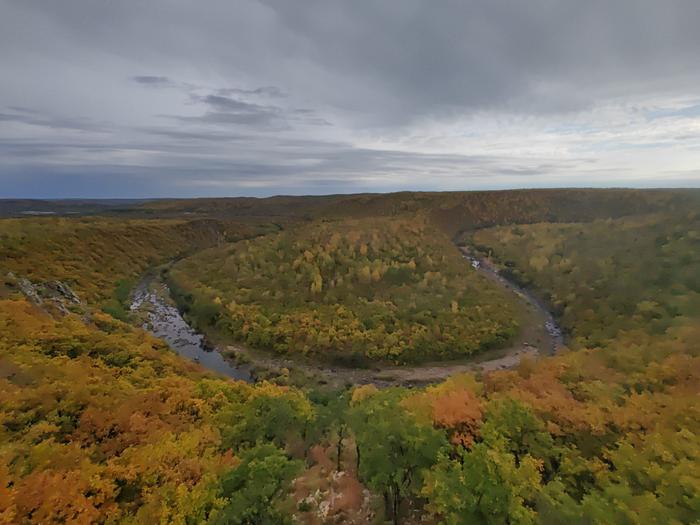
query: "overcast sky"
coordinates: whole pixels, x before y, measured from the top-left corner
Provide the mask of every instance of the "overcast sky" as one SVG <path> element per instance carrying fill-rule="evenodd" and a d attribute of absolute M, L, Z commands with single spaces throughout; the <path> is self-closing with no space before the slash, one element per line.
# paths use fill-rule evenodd
<path fill-rule="evenodd" d="M 595 186 L 700 186 L 700 0 L 481 0 L 259 0 L 0 0 L 0 197 L 176 197 L 293 194 L 407 190 L 459 190 L 519 187 Z"/>

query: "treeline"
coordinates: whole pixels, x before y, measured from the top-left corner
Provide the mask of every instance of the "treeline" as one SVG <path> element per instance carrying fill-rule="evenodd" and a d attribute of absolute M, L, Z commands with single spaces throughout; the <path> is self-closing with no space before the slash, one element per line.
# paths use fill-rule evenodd
<path fill-rule="evenodd" d="M 355 219 L 379 217 L 425 215 L 450 235 L 483 227 L 516 223 L 586 221 L 667 210 L 676 207 L 690 208 L 700 205 L 700 191 L 691 189 L 667 189 L 645 190 L 623 189 L 528 189 L 520 190 L 457 192 L 402 192 L 383 194 L 330 195 L 322 196 L 280 196 L 265 198 L 221 198 L 162 200 L 153 201 L 120 211 L 125 214 L 177 217 L 185 214 L 189 216 L 245 219 L 265 217 L 277 221 L 296 221 L 334 218 L 339 219 Z"/>
<path fill-rule="evenodd" d="M 180 261 L 170 272 L 171 286 L 189 317 L 203 330 L 215 328 L 251 346 L 283 353 L 309 354 L 355 365 L 374 358 L 403 362 L 470 355 L 480 350 L 505 344 L 517 330 L 516 310 L 505 293 L 472 270 L 445 236 L 422 218 L 409 219 L 370 219 L 349 221 L 317 222 L 291 228 L 278 234 L 210 249 Z"/>

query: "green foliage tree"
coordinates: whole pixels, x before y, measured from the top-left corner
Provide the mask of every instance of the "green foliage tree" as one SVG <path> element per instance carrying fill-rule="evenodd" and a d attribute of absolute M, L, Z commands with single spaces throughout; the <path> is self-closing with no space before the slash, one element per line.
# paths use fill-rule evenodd
<path fill-rule="evenodd" d="M 428 500 L 428 508 L 438 515 L 445 525 L 527 525 L 535 522 L 534 501 L 539 488 L 540 476 L 540 463 L 529 455 L 524 456 L 517 465 L 514 455 L 506 450 L 505 441 L 487 443 L 478 443 L 469 450 L 461 449 L 457 460 L 444 455 L 427 476 L 422 493 Z"/>
<path fill-rule="evenodd" d="M 304 395 L 299 392 L 291 391 L 285 393 L 270 385 L 266 385 L 256 392 L 243 405 L 232 405 L 229 409 L 220 411 L 218 420 L 222 428 L 222 446 L 237 449 L 242 446 L 252 446 L 257 443 L 266 442 L 272 443 L 279 447 L 287 446 L 290 450 L 302 447 L 305 442 L 306 433 L 314 421 L 315 410 Z"/>
<path fill-rule="evenodd" d="M 357 441 L 360 477 L 373 489 L 381 493 L 384 498 L 387 517 L 396 524 L 400 523 L 403 502 L 409 497 L 418 494 L 422 485 L 424 472 L 436 462 L 439 454 L 447 445 L 447 440 L 443 431 L 435 430 L 432 426 L 420 423 L 399 404 L 404 393 L 399 390 L 374 394 L 354 404 L 350 414 L 351 427 Z"/>
<path fill-rule="evenodd" d="M 290 460 L 283 451 L 270 444 L 256 446 L 241 455 L 241 463 L 235 468 L 221 477 L 221 494 L 229 501 L 216 515 L 212 522 L 217 525 L 282 525 L 294 523 L 288 511 L 281 508 L 280 504 L 293 478 L 302 470 L 302 462 L 295 460 Z"/>
<path fill-rule="evenodd" d="M 485 421 L 481 428 L 481 435 L 485 444 L 496 447 L 496 445 L 504 447 L 506 451 L 512 454 L 517 467 L 522 457 L 529 455 L 539 460 L 551 471 L 552 462 L 557 453 L 551 435 L 545 430 L 543 421 L 534 414 L 531 409 L 522 403 L 509 398 L 493 400 L 487 407 Z"/>

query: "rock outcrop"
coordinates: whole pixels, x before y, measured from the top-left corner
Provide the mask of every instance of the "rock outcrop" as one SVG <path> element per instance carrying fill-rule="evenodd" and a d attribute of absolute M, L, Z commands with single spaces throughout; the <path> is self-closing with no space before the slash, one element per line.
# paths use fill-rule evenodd
<path fill-rule="evenodd" d="M 76 292 L 66 283 L 58 280 L 35 283 L 24 277 L 18 277 L 12 272 L 6 273 L 6 283 L 16 288 L 31 302 L 46 309 L 46 307 L 55 307 L 62 313 L 68 313 L 70 306 L 82 306 L 83 304 Z"/>

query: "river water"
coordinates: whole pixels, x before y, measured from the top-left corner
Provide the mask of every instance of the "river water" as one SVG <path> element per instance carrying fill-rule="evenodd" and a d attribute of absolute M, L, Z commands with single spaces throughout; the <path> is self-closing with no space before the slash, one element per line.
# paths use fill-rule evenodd
<path fill-rule="evenodd" d="M 157 337 L 165 340 L 172 349 L 180 355 L 195 362 L 208 369 L 237 380 L 252 381 L 251 374 L 251 367 L 247 365 L 235 365 L 228 361 L 217 351 L 210 348 L 202 335 L 196 332 L 185 320 L 176 307 L 169 303 L 164 296 L 168 295 L 169 291 L 164 284 L 159 283 L 155 285 L 162 288 L 162 294 L 155 290 L 151 279 L 147 278 L 141 281 L 134 291 L 130 310 L 136 312 L 146 312 L 147 319 L 142 327 Z"/>
<path fill-rule="evenodd" d="M 563 332 L 557 323 L 553 315 L 544 303 L 529 291 L 502 276 L 495 265 L 489 260 L 485 258 L 476 256 L 467 248 L 462 247 L 461 250 L 464 258 L 469 261 L 472 267 L 490 279 L 499 283 L 504 287 L 511 290 L 538 311 L 543 320 L 543 327 L 548 336 L 549 340 L 547 344 L 549 352 L 553 354 L 563 347 L 565 342 Z"/>

